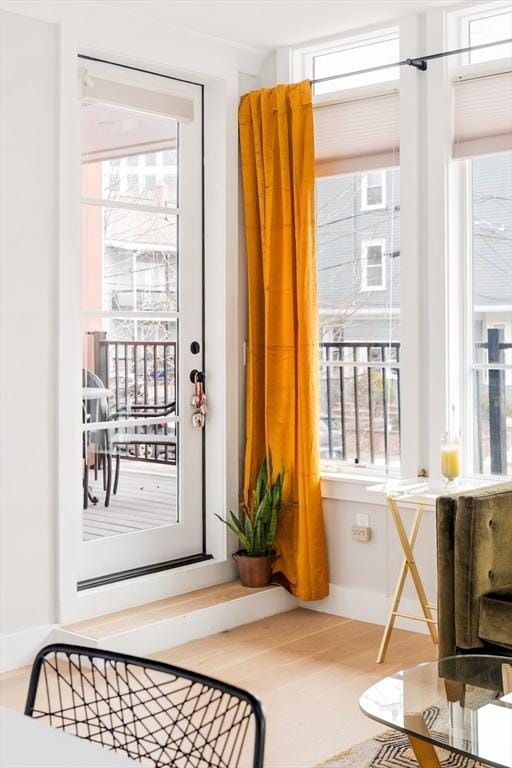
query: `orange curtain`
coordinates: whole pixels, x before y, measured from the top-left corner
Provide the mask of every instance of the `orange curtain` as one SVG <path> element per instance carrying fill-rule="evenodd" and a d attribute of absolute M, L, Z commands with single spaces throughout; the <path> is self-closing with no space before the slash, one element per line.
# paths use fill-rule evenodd
<path fill-rule="evenodd" d="M 311 88 L 309 80 L 298 84 L 283 85 L 246 94 L 241 101 L 239 115 L 248 271 L 248 344 L 244 498 L 247 503 L 267 447 L 271 450 L 275 469 L 283 459 L 286 473 L 283 500 L 287 508 L 281 513 L 276 544 L 279 555 L 273 576 L 302 600 L 318 600 L 328 595 L 328 575 L 320 487 L 318 440 L 318 320 L 317 316 L 314 145 Z"/>

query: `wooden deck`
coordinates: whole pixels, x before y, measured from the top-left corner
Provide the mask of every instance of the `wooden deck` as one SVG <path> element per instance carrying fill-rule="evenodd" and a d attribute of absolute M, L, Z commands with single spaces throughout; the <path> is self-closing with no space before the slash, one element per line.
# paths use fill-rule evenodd
<path fill-rule="evenodd" d="M 122 461 L 118 492 L 115 496 L 112 493 L 109 507 L 105 509 L 104 502 L 105 495 L 102 485 L 101 472 L 95 482 L 92 471 L 90 475 L 92 493 L 100 499 L 97 505 L 89 504 L 88 509 L 83 511 L 83 541 L 123 534 L 167 525 L 177 522 L 177 472 L 175 466 L 152 467 L 149 463 Z"/>

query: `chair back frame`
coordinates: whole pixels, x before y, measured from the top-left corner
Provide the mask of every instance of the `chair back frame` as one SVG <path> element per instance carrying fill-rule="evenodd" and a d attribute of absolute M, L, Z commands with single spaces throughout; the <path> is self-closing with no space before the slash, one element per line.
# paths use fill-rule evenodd
<path fill-rule="evenodd" d="M 96 660 L 129 665 L 187 680 L 192 684 L 197 684 L 209 689 L 213 689 L 246 703 L 250 711 L 249 720 L 254 722 L 254 747 L 252 768 L 263 768 L 265 732 L 265 717 L 261 703 L 254 695 L 247 691 L 214 678 L 166 663 L 125 654 L 76 645 L 60 643 L 44 646 L 37 654 L 33 663 L 24 713 L 28 717 L 34 717 L 36 699 L 41 678 L 41 673 L 45 660 L 53 654 L 57 663 L 57 654 L 63 654 L 70 661 L 71 656 L 86 657 L 92 664 Z M 193 763 L 202 766 L 224 766 L 237 765 L 237 763 L 213 762 L 196 757 Z M 121 746 L 115 749 L 129 754 L 133 760 L 134 756 Z M 239 750 L 238 760 L 245 740 L 245 731 Z M 156 766 L 163 766 L 167 763 L 157 762 Z M 51 716 L 50 711 L 39 716 Z M 173 763 L 169 763 L 169 768 L 173 768 Z"/>

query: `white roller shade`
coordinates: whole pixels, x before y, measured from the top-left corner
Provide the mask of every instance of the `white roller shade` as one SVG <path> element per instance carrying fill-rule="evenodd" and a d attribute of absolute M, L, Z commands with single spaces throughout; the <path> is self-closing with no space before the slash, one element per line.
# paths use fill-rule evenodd
<path fill-rule="evenodd" d="M 177 149 L 177 127 L 179 122 L 191 122 L 194 118 L 194 103 L 192 98 L 168 91 L 156 90 L 109 79 L 96 74 L 82 71 L 82 158 L 84 163 L 89 163 Z"/>
<path fill-rule="evenodd" d="M 87 103 L 97 103 L 135 111 L 163 118 L 172 118 L 178 121 L 191 121 L 194 117 L 193 103 L 192 99 L 166 92 L 157 91 L 108 80 L 93 75 L 82 77 L 82 100 Z"/>
<path fill-rule="evenodd" d="M 177 123 L 174 119 L 164 118 L 97 103 L 92 104 L 84 102 L 82 106 L 82 160 L 86 163 L 92 163 L 120 158 L 177 149 Z"/>
<path fill-rule="evenodd" d="M 336 103 L 314 105 L 316 176 L 329 176 L 389 167 L 399 164 L 399 92 L 394 92 L 381 95 L 344 101 Z"/>
<path fill-rule="evenodd" d="M 454 105 L 455 109 L 453 157 L 464 157 L 512 150 L 512 72 L 497 74 L 456 81 L 454 89 Z"/>

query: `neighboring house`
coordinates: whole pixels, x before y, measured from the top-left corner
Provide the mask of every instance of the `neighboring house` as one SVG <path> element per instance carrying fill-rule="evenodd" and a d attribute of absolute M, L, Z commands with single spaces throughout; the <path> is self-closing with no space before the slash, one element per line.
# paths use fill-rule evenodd
<path fill-rule="evenodd" d="M 104 224 L 104 309 L 119 311 L 168 312 L 177 308 L 177 236 L 175 216 L 141 210 L 113 209 L 106 213 Z M 165 150 L 157 153 L 133 156 L 105 163 L 103 170 L 104 195 L 120 202 L 174 207 L 176 203 L 176 151 Z M 176 340 L 175 323 L 155 320 L 145 321 L 111 320 L 108 334 L 120 340 Z"/>
<path fill-rule="evenodd" d="M 319 298 L 321 337 L 323 341 L 399 341 L 400 263 L 400 182 L 398 169 L 319 179 L 317 185 Z M 501 328 L 506 339 L 512 338 L 512 176 L 509 165 L 500 155 L 473 159 L 472 199 L 473 237 L 473 304 L 475 323 L 475 341 L 485 341 L 487 327 Z"/>
<path fill-rule="evenodd" d="M 398 169 L 375 171 L 365 174 L 321 178 L 317 183 L 319 300 L 321 337 L 324 341 L 358 340 L 387 341 L 391 335 L 392 340 L 399 340 L 399 320 L 400 210 L 400 182 Z"/>
<path fill-rule="evenodd" d="M 378 368 L 365 368 L 364 361 L 396 360 L 396 350 L 364 346 L 365 342 L 400 342 L 400 263 L 407 255 L 400 250 L 400 170 L 396 168 L 351 175 L 319 178 L 317 184 L 317 236 L 320 339 L 324 342 L 361 342 L 362 346 L 339 349 L 331 347 L 325 350 L 322 359 L 343 360 L 346 366 L 340 369 L 321 365 L 320 434 L 322 458 L 363 462 L 372 460 L 369 431 L 373 429 L 375 463 L 384 463 L 383 436 L 386 430 L 385 415 L 389 426 L 389 464 L 398 461 L 399 403 L 398 371 L 390 366 L 385 374 Z M 474 159 L 467 167 L 471 175 L 469 225 L 472 236 L 467 238 L 472 266 L 467 272 L 472 281 L 470 310 L 473 319 L 474 363 L 488 363 L 486 345 L 488 328 L 500 328 L 500 340 L 512 341 L 512 175 L 507 156 L 491 155 Z M 478 417 L 483 441 L 482 468 L 489 461 L 488 370 L 478 371 Z M 505 412 L 511 415 L 512 370 L 502 374 L 506 387 L 502 400 Z M 512 349 L 502 353 L 501 362 L 512 362 Z M 350 366 L 352 360 L 358 360 L 359 366 Z"/>

